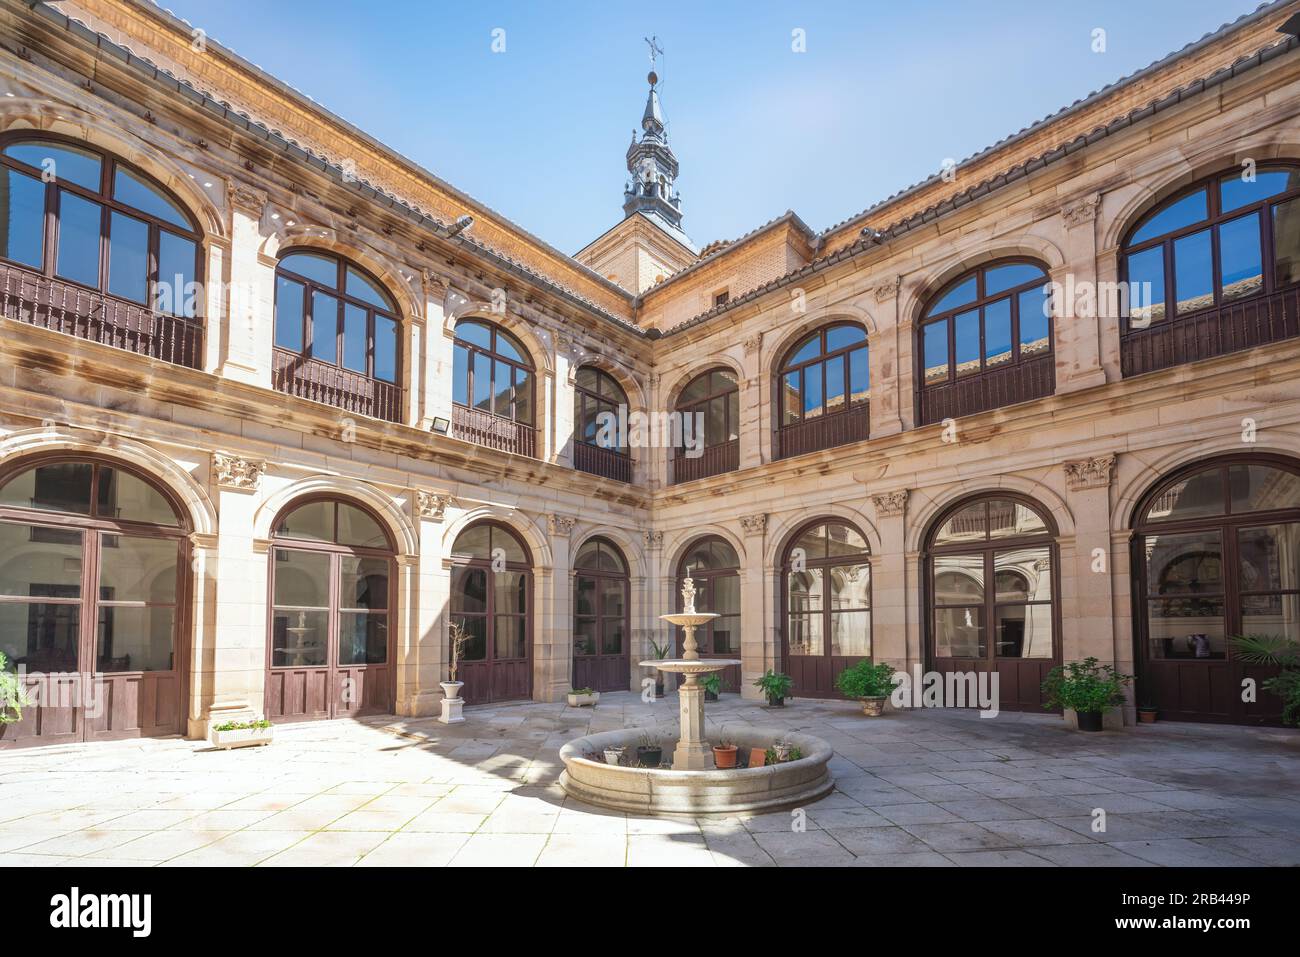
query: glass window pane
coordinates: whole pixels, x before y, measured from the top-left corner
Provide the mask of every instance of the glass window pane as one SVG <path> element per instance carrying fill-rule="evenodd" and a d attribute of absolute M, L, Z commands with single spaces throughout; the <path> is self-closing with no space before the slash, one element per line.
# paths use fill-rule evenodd
<path fill-rule="evenodd" d="M 871 609 L 870 566 L 865 563 L 835 566 L 829 570 L 831 594 L 830 601 L 832 611 L 859 610 Z"/>
<path fill-rule="evenodd" d="M 852 350 L 849 354 L 849 387 L 851 404 L 855 406 L 867 402 L 869 398 L 869 373 L 868 352 L 866 348 Z"/>
<path fill-rule="evenodd" d="M 1187 477 L 1171 485 L 1158 495 L 1148 509 L 1146 517 L 1148 521 L 1181 520 L 1221 515 L 1224 511 L 1223 471 L 1218 466 Z"/>
<path fill-rule="evenodd" d="M 788 648 L 791 656 L 821 656 L 824 652 L 824 615 L 819 614 L 801 615 L 791 614 L 788 618 Z"/>
<path fill-rule="evenodd" d="M 1286 523 L 1239 530 L 1240 589 L 1246 592 L 1290 590 L 1300 590 L 1300 523 Z M 1287 632 L 1294 637 L 1295 632 Z"/>
<path fill-rule="evenodd" d="M 993 368 L 1010 362 L 1012 357 L 1011 301 L 1009 297 L 984 306 L 984 359 L 986 368 Z"/>
<path fill-rule="evenodd" d="M 126 607 L 100 606 L 96 648 L 96 668 L 106 673 L 136 671 L 171 671 L 174 667 L 175 606 Z"/>
<path fill-rule="evenodd" d="M 146 223 L 113 211 L 110 216 L 109 263 L 109 293 L 142 304 L 146 301 L 148 289 L 148 227 Z"/>
<path fill-rule="evenodd" d="M 993 553 L 994 569 L 995 601 L 1000 602 L 1050 601 L 1052 597 L 1052 574 L 1050 550 L 1047 546 L 1002 550 Z"/>
<path fill-rule="evenodd" d="M 0 170 L 0 224 L 0 257 L 38 269 L 43 266 L 44 212 L 46 187 L 40 180 L 12 170 Z"/>
<path fill-rule="evenodd" d="M 814 333 L 808 337 L 799 345 L 790 358 L 786 365 L 796 365 L 808 361 L 821 354 L 821 346 L 820 333 Z"/>
<path fill-rule="evenodd" d="M 498 614 L 525 614 L 527 610 L 527 589 L 526 585 L 527 573 L 516 571 L 499 571 L 492 574 L 494 596 L 493 601 L 493 609 Z"/>
<path fill-rule="evenodd" d="M 340 557 L 340 583 L 339 604 L 341 608 L 380 610 L 388 609 L 389 599 L 389 560 L 377 557 L 344 555 Z"/>
<path fill-rule="evenodd" d="M 1211 239 L 1209 229 L 1175 240 L 1174 246 L 1175 310 L 1181 314 L 1212 306 L 1214 302 L 1213 273 L 1211 259 Z"/>
<path fill-rule="evenodd" d="M 809 418 L 820 417 L 823 413 L 823 363 L 818 363 L 804 368 L 803 393 L 803 418 Z"/>
<path fill-rule="evenodd" d="M 692 380 L 683 390 L 679 398 L 679 404 L 684 404 L 696 401 L 709 394 L 710 377 L 707 373 Z"/>
<path fill-rule="evenodd" d="M 303 319 L 305 287 L 297 282 L 282 276 L 277 276 L 276 283 L 275 320 L 275 346 L 300 354 L 303 350 Z"/>
<path fill-rule="evenodd" d="M 451 599 L 451 607 L 454 612 L 486 614 L 487 570 L 481 568 L 457 567 L 452 570 Z"/>
<path fill-rule="evenodd" d="M 1225 302 L 1261 293 L 1263 288 L 1262 263 L 1260 240 L 1259 213 L 1252 214 L 1222 224 L 1219 228 L 1219 246 L 1222 301 Z"/>
<path fill-rule="evenodd" d="M 351 546 L 373 548 L 389 548 L 389 540 L 384 530 L 370 514 L 362 509 L 345 503 L 338 503 L 338 543 Z"/>
<path fill-rule="evenodd" d="M 1300 186 L 1300 171 L 1293 169 L 1280 169 L 1278 170 L 1256 170 L 1253 180 L 1249 181 L 1245 180 L 1245 171 L 1225 177 L 1220 182 L 1221 211 L 1225 213 L 1233 210 L 1294 189 Z"/>
<path fill-rule="evenodd" d="M 713 370 L 710 374 L 710 392 L 714 394 L 736 389 L 737 387 L 737 381 L 735 373 L 728 369 Z"/>
<path fill-rule="evenodd" d="M 329 618 L 329 610 L 287 609 L 275 608 L 273 612 L 272 631 L 272 667 L 322 667 L 326 665 Z"/>
<path fill-rule="evenodd" d="M 473 407 L 486 412 L 492 412 L 492 359 L 486 354 L 476 352 L 472 354 L 473 360 Z"/>
<path fill-rule="evenodd" d="M 1202 595 L 1221 595 L 1225 589 L 1221 534 L 1217 529 L 1201 532 L 1146 536 L 1144 540 L 1148 595 L 1153 597 L 1175 595 L 1187 596 L 1188 608 L 1194 608 Z"/>
<path fill-rule="evenodd" d="M 0 505 L 4 505 L 53 511 L 64 511 L 86 514 L 90 513 L 93 465 L 80 462 L 67 462 L 40 466 L 20 473 L 0 488 Z"/>
<path fill-rule="evenodd" d="M 964 605 L 984 601 L 984 559 L 982 554 L 969 555 L 949 555 L 935 556 L 933 560 L 933 602 L 939 605 Z"/>
<path fill-rule="evenodd" d="M 19 597 L 78 598 L 81 594 L 82 552 L 82 532 L 74 529 L 57 529 L 0 521 L 0 594 Z"/>
<path fill-rule="evenodd" d="M 576 375 L 576 387 L 590 392 L 599 392 L 600 383 L 598 371 L 592 367 L 586 366 L 578 369 Z"/>
<path fill-rule="evenodd" d="M 739 560 L 736 552 L 729 542 L 719 538 L 715 538 L 708 541 L 708 548 L 713 568 L 739 568 Z"/>
<path fill-rule="evenodd" d="M 825 386 L 826 390 L 825 409 L 828 414 L 844 411 L 846 404 L 845 396 L 846 392 L 845 355 L 840 355 L 825 361 Z"/>
<path fill-rule="evenodd" d="M 573 636 L 574 646 L 574 655 L 583 657 L 598 654 L 598 645 L 596 635 L 598 627 L 598 619 L 591 617 L 575 619 Z"/>
<path fill-rule="evenodd" d="M 987 649 L 982 607 L 962 607 L 936 608 L 934 612 L 935 628 L 935 656 L 943 658 L 987 658 Z"/>
<path fill-rule="evenodd" d="M 274 548 L 273 552 L 274 560 L 273 604 L 278 607 L 317 609 L 327 609 L 329 605 L 329 576 L 330 556 L 324 553 L 282 548 Z"/>
<path fill-rule="evenodd" d="M 352 267 L 348 267 L 346 271 L 346 291 L 349 296 L 359 299 L 385 311 L 391 312 L 395 311 L 392 304 L 383 290 L 375 283 Z"/>
<path fill-rule="evenodd" d="M 740 596 L 740 577 L 734 573 L 725 575 L 711 576 L 704 581 L 704 610 L 730 616 L 739 615 L 741 611 Z"/>
<path fill-rule="evenodd" d="M 166 197 L 160 190 L 118 165 L 115 170 L 113 190 L 113 198 L 119 202 L 187 230 L 193 228 L 188 217 L 179 206 Z"/>
<path fill-rule="evenodd" d="M 820 524 L 809 527 L 800 533 L 793 546 L 790 558 L 792 562 L 801 557 L 804 560 L 813 560 L 826 557 L 828 548 L 826 526 Z M 795 553 L 797 549 L 799 554 Z"/>
<path fill-rule="evenodd" d="M 98 155 L 67 145 L 44 141 L 26 141 L 8 144 L 4 150 L 5 155 L 43 171 L 52 173 L 56 182 L 60 180 L 70 182 L 96 192 L 101 190 L 101 161 Z"/>
<path fill-rule="evenodd" d="M 623 650 L 624 628 L 624 620 L 617 618 L 608 618 L 604 620 L 603 629 L 602 654 L 613 655 L 621 654 Z"/>
<path fill-rule="evenodd" d="M 374 377 L 383 381 L 397 383 L 397 349 L 398 329 L 397 322 L 375 314 L 374 319 L 375 330 L 374 349 Z"/>
<path fill-rule="evenodd" d="M 986 502 L 978 501 L 965 506 L 952 514 L 936 531 L 933 544 L 937 545 L 962 543 L 984 540 L 987 536 Z"/>
<path fill-rule="evenodd" d="M 1228 471 L 1228 480 L 1231 499 L 1230 510 L 1235 514 L 1253 511 L 1300 508 L 1300 476 L 1286 470 L 1260 465 L 1231 465 Z"/>
<path fill-rule="evenodd" d="M 491 558 L 491 527 L 487 525 L 475 525 L 463 531 L 457 538 L 453 546 L 452 553 L 454 558 L 465 560 L 479 559 L 486 560 Z"/>
<path fill-rule="evenodd" d="M 575 578 L 575 615 L 589 617 L 594 617 L 598 610 L 596 605 L 597 587 L 597 582 L 595 578 L 580 576 Z"/>
<path fill-rule="evenodd" d="M 506 418 L 513 418 L 513 401 L 514 389 L 513 374 L 514 366 L 498 361 L 494 361 L 494 387 L 493 410 L 497 415 Z"/>
<path fill-rule="evenodd" d="M 334 503 L 326 500 L 304 504 L 296 508 L 281 519 L 275 531 L 276 536 L 298 539 L 329 542 L 333 542 L 335 538 L 335 526 Z"/>
<path fill-rule="evenodd" d="M 487 659 L 487 617 L 457 617 L 454 621 L 459 624 L 468 636 L 468 640 L 461 650 L 461 661 L 481 661 Z"/>
<path fill-rule="evenodd" d="M 1018 658 L 1049 659 L 1053 657 L 1053 622 L 1052 607 L 1050 603 L 1037 604 L 998 606 L 994 611 L 995 653 L 998 658 Z"/>
<path fill-rule="evenodd" d="M 337 341 L 339 300 L 332 296 L 314 289 L 312 293 L 311 349 L 313 358 L 330 363 L 337 363 Z"/>
<path fill-rule="evenodd" d="M 831 557 L 836 557 L 862 554 L 868 551 L 865 539 L 852 527 L 842 523 L 832 522 L 826 526 L 827 554 Z"/>
<path fill-rule="evenodd" d="M 988 269 L 985 274 L 985 283 L 984 296 L 991 296 L 1006 290 L 1038 280 L 1046 282 L 1047 276 L 1040 267 L 1032 264 L 1021 263 L 1001 266 Z"/>
<path fill-rule="evenodd" d="M 387 659 L 388 631 L 388 617 L 386 613 L 342 612 L 339 616 L 339 639 L 338 662 L 340 666 L 352 666 L 376 664 L 383 664 Z"/>
<path fill-rule="evenodd" d="M 345 302 L 344 307 L 343 349 L 343 367 L 365 374 L 368 372 L 367 345 L 367 335 L 368 317 L 366 309 Z"/>
<path fill-rule="evenodd" d="M 1033 509 L 1019 503 L 1007 500 L 989 500 L 989 533 L 991 538 L 1004 538 L 1045 533 L 1048 529 L 1043 520 Z"/>
<path fill-rule="evenodd" d="M 453 361 L 453 402 L 465 406 L 469 406 L 469 350 L 463 346 L 458 344 L 454 346 Z"/>
<path fill-rule="evenodd" d="M 514 417 L 516 421 L 528 425 L 532 425 L 534 421 L 533 400 L 533 374 L 522 369 L 514 368 L 515 382 L 515 392 Z"/>
<path fill-rule="evenodd" d="M 1050 331 L 1050 315 L 1051 299 L 1050 294 L 1038 289 L 1032 289 L 1018 294 L 1019 353 L 1022 358 L 1030 358 L 1047 352 L 1051 348 Z"/>
<path fill-rule="evenodd" d="M 833 327 L 826 332 L 827 346 L 827 351 L 832 352 L 866 340 L 866 334 L 864 330 L 857 326 L 844 325 Z"/>
<path fill-rule="evenodd" d="M 955 332 L 955 371 L 958 378 L 980 372 L 980 327 L 979 310 L 972 310 L 954 316 Z"/>
<path fill-rule="evenodd" d="M 99 204 L 65 191 L 59 191 L 59 220 L 56 271 L 59 276 L 88 286 L 98 287 L 102 208 Z"/>
<path fill-rule="evenodd" d="M 522 347 L 509 335 L 498 329 L 496 339 L 495 351 L 497 355 L 523 364 L 527 364 Z"/>
<path fill-rule="evenodd" d="M 1135 245 L 1204 220 L 1208 217 L 1207 192 L 1202 188 L 1166 206 L 1149 216 L 1129 240 L 1129 245 Z"/>
<path fill-rule="evenodd" d="M 1150 657 L 1157 659 L 1213 661 L 1225 659 L 1227 646 L 1224 619 L 1225 606 L 1223 597 L 1182 597 L 1148 600 L 1148 628 Z"/>
<path fill-rule="evenodd" d="M 975 300 L 977 291 L 976 275 L 972 275 L 954 286 L 927 310 L 927 315 L 936 315 L 959 307 Z"/>
<path fill-rule="evenodd" d="M 1292 594 L 1276 595 L 1251 595 L 1242 597 L 1242 632 L 1246 634 L 1281 634 L 1293 637 L 1300 633 L 1300 595 Z"/>
<path fill-rule="evenodd" d="M 800 420 L 802 413 L 802 400 L 800 388 L 801 371 L 783 374 L 781 385 L 782 407 L 782 425 L 788 425 L 796 423 Z"/>
<path fill-rule="evenodd" d="M 11 670 L 24 665 L 28 671 L 48 674 L 77 672 L 81 604 L 65 604 L 41 602 L 0 602 L 0 651 L 6 655 Z"/>
<path fill-rule="evenodd" d="M 1166 306 L 1165 275 L 1165 247 L 1158 246 L 1127 257 L 1127 282 L 1128 314 L 1132 322 L 1140 327 L 1152 323 L 1161 321 L 1165 316 Z"/>
<path fill-rule="evenodd" d="M 831 641 L 830 654 L 834 656 L 867 657 L 871 656 L 871 637 L 870 630 L 871 618 L 869 610 L 852 612 L 832 613 L 830 617 Z"/>
<path fill-rule="evenodd" d="M 792 615 L 802 615 L 821 612 L 823 607 L 824 585 L 824 574 L 822 569 L 815 568 L 800 572 L 791 572 L 787 579 L 787 612 Z"/>
<path fill-rule="evenodd" d="M 179 524 L 175 511 L 166 498 L 152 485 L 125 471 L 101 466 L 99 474 L 96 511 L 99 517 L 175 526 Z"/>
<path fill-rule="evenodd" d="M 455 337 L 469 344 L 487 351 L 491 351 L 491 330 L 480 323 L 469 321 L 459 321 L 455 328 Z"/>
<path fill-rule="evenodd" d="M 526 619 L 521 616 L 498 617 L 493 618 L 493 660 L 512 659 L 517 660 L 527 658 Z"/>
<path fill-rule="evenodd" d="M 337 288 L 338 263 L 330 258 L 306 252 L 288 254 L 279 261 L 279 268 L 287 271 L 332 289 Z"/>
<path fill-rule="evenodd" d="M 158 286 L 155 292 L 154 307 L 157 311 L 167 314 L 193 318 L 199 314 L 199 296 L 196 284 L 196 266 L 197 246 L 193 241 L 160 229 L 159 234 L 159 261 Z"/>
<path fill-rule="evenodd" d="M 1300 280 L 1300 199 L 1292 199 L 1278 205 L 1272 209 L 1273 220 L 1276 279 L 1277 286 L 1283 286 Z"/>
<path fill-rule="evenodd" d="M 949 321 L 944 321 L 923 326 L 924 378 L 925 385 L 947 381 L 949 370 L 948 331 Z"/>
<path fill-rule="evenodd" d="M 623 617 L 625 610 L 625 601 L 626 585 L 622 580 L 602 579 L 599 586 L 602 604 L 601 613 L 607 617 Z"/>

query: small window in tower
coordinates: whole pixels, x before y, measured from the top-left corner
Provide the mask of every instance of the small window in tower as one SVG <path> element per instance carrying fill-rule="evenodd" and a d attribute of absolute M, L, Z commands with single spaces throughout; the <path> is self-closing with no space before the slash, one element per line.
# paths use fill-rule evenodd
<path fill-rule="evenodd" d="M 729 290 L 723 290 L 715 293 L 713 297 L 713 305 L 715 308 L 727 304 L 729 301 Z"/>

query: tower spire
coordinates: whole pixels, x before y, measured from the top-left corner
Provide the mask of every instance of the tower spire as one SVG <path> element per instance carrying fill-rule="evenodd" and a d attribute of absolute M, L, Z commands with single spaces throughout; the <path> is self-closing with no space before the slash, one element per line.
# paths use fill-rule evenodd
<path fill-rule="evenodd" d="M 654 68 L 663 51 L 656 37 L 645 38 L 649 53 L 651 69 L 647 77 L 649 88 L 641 122 L 642 133 L 638 140 L 635 130 L 625 159 L 630 177 L 624 196 L 625 218 L 639 212 L 666 228 L 675 238 L 694 248 L 681 229 L 682 214 L 680 197 L 674 185 L 679 170 L 678 163 L 668 143 L 668 134 L 658 91 L 659 76 Z"/>

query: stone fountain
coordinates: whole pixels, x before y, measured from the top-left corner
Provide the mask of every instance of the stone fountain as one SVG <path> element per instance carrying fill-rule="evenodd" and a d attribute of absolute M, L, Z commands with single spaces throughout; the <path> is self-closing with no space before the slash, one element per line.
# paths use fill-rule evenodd
<path fill-rule="evenodd" d="M 680 659 L 656 659 L 641 661 L 639 665 L 665 672 L 685 675 L 685 682 L 679 690 L 680 738 L 673 755 L 672 768 L 678 771 L 704 770 L 713 768 L 711 745 L 704 738 L 704 688 L 699 682 L 702 675 L 720 671 L 729 666 L 740 666 L 742 662 L 736 659 L 701 659 L 695 637 L 696 628 L 720 616 L 715 613 L 695 611 L 696 589 L 692 578 L 686 577 L 682 586 L 683 612 L 661 615 L 660 619 L 684 629 L 683 654 Z"/>

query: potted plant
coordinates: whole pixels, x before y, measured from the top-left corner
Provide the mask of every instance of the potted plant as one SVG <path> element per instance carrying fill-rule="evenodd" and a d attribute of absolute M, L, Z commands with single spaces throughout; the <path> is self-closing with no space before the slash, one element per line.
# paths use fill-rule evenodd
<path fill-rule="evenodd" d="M 792 678 L 786 674 L 775 672 L 769 669 L 758 679 L 753 683 L 764 692 L 769 707 L 783 707 L 785 698 L 789 697 L 793 682 Z"/>
<path fill-rule="evenodd" d="M 797 746 L 785 741 L 778 741 L 765 751 L 765 765 L 771 765 L 798 760 L 803 757 L 801 749 Z"/>
<path fill-rule="evenodd" d="M 588 687 L 583 688 L 570 690 L 567 694 L 567 703 L 569 707 L 582 707 L 595 706 L 598 702 L 601 694 Z"/>
<path fill-rule="evenodd" d="M 1124 703 L 1124 689 L 1133 677 L 1119 673 L 1109 664 L 1101 665 L 1096 657 L 1088 657 L 1082 661 L 1071 662 L 1067 665 L 1053 667 L 1041 687 L 1046 707 L 1075 710 L 1079 731 L 1097 732 L 1102 730 L 1104 712 Z"/>
<path fill-rule="evenodd" d="M 894 686 L 892 679 L 895 669 L 887 663 L 873 663 L 869 660 L 865 659 L 841 672 L 837 678 L 836 685 L 839 691 L 847 697 L 860 700 L 863 706 L 863 714 L 869 716 L 880 716 Z"/>
<path fill-rule="evenodd" d="M 27 695 L 20 677 L 17 673 L 8 670 L 8 658 L 0 652 L 0 725 L 15 723 L 21 720 L 23 707 L 29 706 L 31 702 Z"/>
<path fill-rule="evenodd" d="M 700 680 L 700 685 L 704 688 L 705 694 L 705 701 L 718 701 L 721 688 L 721 677 L 716 671 L 708 674 Z"/>
<path fill-rule="evenodd" d="M 273 739 L 272 722 L 263 718 L 242 722 L 232 720 L 210 726 L 209 741 L 216 748 L 226 750 L 243 747 L 269 745 Z"/>
<path fill-rule="evenodd" d="M 735 769 L 737 762 L 738 748 L 736 744 L 725 739 L 712 746 L 716 768 L 721 769 Z"/>
<path fill-rule="evenodd" d="M 1149 691 L 1144 691 L 1141 702 L 1137 708 L 1137 715 L 1139 723 L 1156 723 L 1158 716 L 1158 709 Z"/>
<path fill-rule="evenodd" d="M 465 721 L 462 711 L 464 702 L 460 695 L 464 683 L 458 680 L 458 669 L 465 647 L 471 636 L 461 622 L 452 622 L 449 627 L 448 636 L 449 658 L 448 681 L 440 682 L 444 695 L 438 720 L 442 723 L 457 723 Z"/>
<path fill-rule="evenodd" d="M 604 758 L 607 765 L 616 766 L 620 765 L 625 751 L 625 746 L 611 746 L 603 749 Z"/>
<path fill-rule="evenodd" d="M 662 761 L 662 745 L 657 737 L 650 735 L 641 735 L 636 751 L 638 765 L 642 767 L 658 767 Z"/>
<path fill-rule="evenodd" d="M 1232 637 L 1236 658 L 1248 663 L 1275 666 L 1281 669 L 1279 674 L 1262 682 L 1262 688 L 1282 700 L 1282 717 L 1285 724 L 1300 725 L 1300 642 L 1281 635 L 1252 634 Z"/>
<path fill-rule="evenodd" d="M 670 641 L 660 644 L 652 638 L 648 638 L 652 651 L 652 657 L 656 660 L 666 660 L 673 646 Z M 664 672 L 655 670 L 655 694 L 657 698 L 663 698 L 665 693 L 664 678 Z"/>

